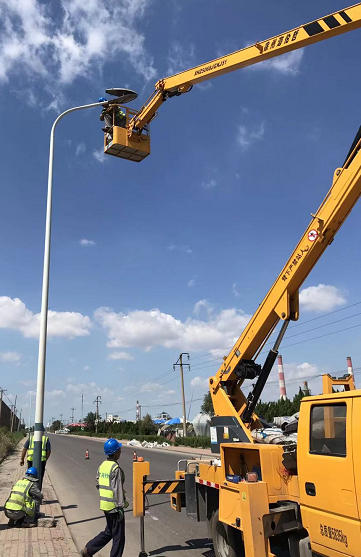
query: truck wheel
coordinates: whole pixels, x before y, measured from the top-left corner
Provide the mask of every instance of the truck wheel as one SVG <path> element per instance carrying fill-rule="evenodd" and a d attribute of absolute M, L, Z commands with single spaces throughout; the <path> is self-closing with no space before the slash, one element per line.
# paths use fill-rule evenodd
<path fill-rule="evenodd" d="M 217 509 L 213 514 L 210 523 L 212 531 L 212 540 L 216 557 L 245 557 L 242 535 L 240 531 L 219 521 L 219 510 Z"/>

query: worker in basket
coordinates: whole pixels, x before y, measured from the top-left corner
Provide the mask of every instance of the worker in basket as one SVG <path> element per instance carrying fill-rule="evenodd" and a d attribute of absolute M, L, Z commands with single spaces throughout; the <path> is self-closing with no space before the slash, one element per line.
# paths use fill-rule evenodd
<path fill-rule="evenodd" d="M 100 115 L 100 120 L 104 122 L 105 126 L 101 129 L 107 134 L 107 139 L 111 141 L 113 134 L 112 130 L 113 126 L 113 121 L 115 126 L 124 128 L 126 125 L 126 116 L 119 106 L 114 104 L 108 105 L 103 105 L 103 109 Z M 101 96 L 98 100 L 99 103 L 107 102 L 107 98 Z"/>

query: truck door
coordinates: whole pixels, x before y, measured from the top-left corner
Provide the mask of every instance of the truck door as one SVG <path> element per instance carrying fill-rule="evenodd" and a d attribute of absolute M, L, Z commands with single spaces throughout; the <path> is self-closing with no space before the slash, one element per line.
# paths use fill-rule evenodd
<path fill-rule="evenodd" d="M 352 431 L 352 397 L 337 398 L 333 403 L 331 399 L 308 400 L 302 403 L 298 432 L 298 468 L 300 491 L 301 514 L 304 525 L 309 531 L 313 550 L 322 555 L 334 555 L 334 552 L 359 557 L 361 541 L 360 525 L 355 486 L 353 458 Z"/>

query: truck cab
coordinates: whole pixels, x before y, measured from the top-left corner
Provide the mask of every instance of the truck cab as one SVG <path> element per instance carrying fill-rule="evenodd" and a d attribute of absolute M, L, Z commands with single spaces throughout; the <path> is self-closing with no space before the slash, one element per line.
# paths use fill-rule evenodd
<path fill-rule="evenodd" d="M 312 550 L 322 555 L 342 555 L 359 556 L 361 544 L 360 511 L 361 503 L 361 390 L 352 390 L 339 393 L 333 393 L 305 398 L 301 404 L 298 432 L 297 461 L 302 522 L 309 534 Z"/>

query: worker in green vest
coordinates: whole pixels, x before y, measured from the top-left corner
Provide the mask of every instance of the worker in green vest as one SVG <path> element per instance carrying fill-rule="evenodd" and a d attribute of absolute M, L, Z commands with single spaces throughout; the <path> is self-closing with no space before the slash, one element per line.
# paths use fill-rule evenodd
<path fill-rule="evenodd" d="M 32 467 L 33 462 L 34 450 L 34 434 L 30 433 L 28 438 L 25 443 L 23 447 L 20 464 L 23 467 L 25 460 L 26 453 L 27 455 L 27 462 L 28 468 Z M 48 436 L 44 434 L 42 437 L 42 444 L 41 467 L 41 479 L 43 479 L 46 463 L 50 456 L 51 452 L 51 446 L 50 441 Z"/>
<path fill-rule="evenodd" d="M 85 547 L 80 553 L 83 557 L 90 557 L 102 549 L 108 542 L 113 541 L 111 550 L 110 557 L 121 557 L 124 551 L 125 537 L 125 532 L 124 509 L 130 505 L 126 500 L 124 488 L 124 473 L 117 462 L 120 457 L 122 444 L 114 439 L 108 439 L 104 445 L 104 452 L 108 458 L 102 463 L 98 469 L 96 480 L 96 485 L 99 491 L 100 499 L 100 509 L 104 512 L 106 520 L 106 528 L 94 538 L 87 543 Z"/>
<path fill-rule="evenodd" d="M 6 516 L 9 520 L 8 526 L 28 526 L 34 523 L 34 517 L 36 509 L 36 503 L 41 503 L 43 496 L 37 485 L 38 479 L 38 470 L 34 467 L 30 467 L 26 472 L 23 478 L 17 481 L 11 491 L 10 495 L 5 504 L 4 511 Z"/>

